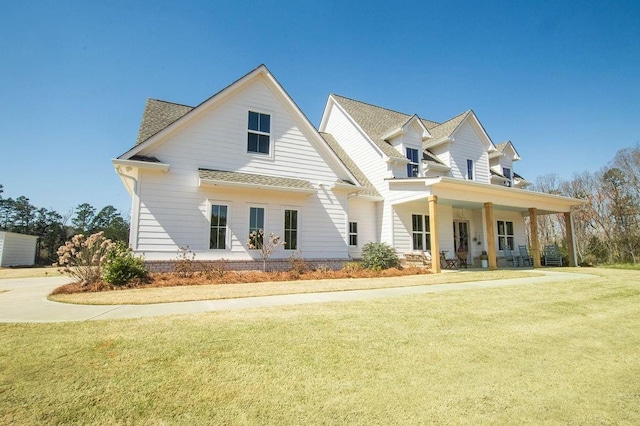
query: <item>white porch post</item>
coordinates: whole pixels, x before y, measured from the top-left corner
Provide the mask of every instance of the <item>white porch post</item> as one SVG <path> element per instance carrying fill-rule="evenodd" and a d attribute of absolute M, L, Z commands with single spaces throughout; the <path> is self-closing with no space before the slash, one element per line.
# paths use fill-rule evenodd
<path fill-rule="evenodd" d="M 573 223 L 573 217 L 571 212 L 565 212 L 564 214 L 566 233 L 566 238 L 568 250 L 569 265 L 574 267 L 578 265 L 577 258 L 577 252 L 575 242 L 574 230 Z"/>
<path fill-rule="evenodd" d="M 441 272 L 439 244 L 439 235 L 437 223 L 437 196 L 433 195 L 428 197 L 428 207 L 429 219 L 430 239 L 431 261 L 432 272 L 437 273 Z"/>

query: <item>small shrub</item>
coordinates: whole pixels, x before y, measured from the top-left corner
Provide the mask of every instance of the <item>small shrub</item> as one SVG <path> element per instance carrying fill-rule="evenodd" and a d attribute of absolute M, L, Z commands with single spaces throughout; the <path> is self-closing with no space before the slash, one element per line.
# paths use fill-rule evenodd
<path fill-rule="evenodd" d="M 107 253 L 107 260 L 104 266 L 104 272 L 103 277 L 104 281 L 112 285 L 121 286 L 126 284 L 136 279 L 140 280 L 147 276 L 147 272 L 144 263 L 142 259 L 134 256 L 131 250 L 121 241 L 115 244 Z"/>
<path fill-rule="evenodd" d="M 247 247 L 252 250 L 257 250 L 263 261 L 263 272 L 266 272 L 266 260 L 281 246 L 287 243 L 280 241 L 280 237 L 270 233 L 265 242 L 264 230 L 260 229 L 261 230 L 251 232 L 247 241 Z"/>
<path fill-rule="evenodd" d="M 325 264 L 319 264 L 315 269 L 316 272 L 323 273 L 327 273 L 333 270 L 332 269 L 332 268 Z"/>
<path fill-rule="evenodd" d="M 84 286 L 90 285 L 100 281 L 102 277 L 102 269 L 107 260 L 107 254 L 114 245 L 111 240 L 105 238 L 103 232 L 90 235 L 87 239 L 83 234 L 76 235 L 57 250 L 58 262 L 53 266 L 62 266 L 61 272 L 69 275 Z"/>
<path fill-rule="evenodd" d="M 225 273 L 227 268 L 228 260 L 222 258 L 212 262 L 208 262 L 202 265 L 202 271 L 205 276 L 210 279 L 215 278 L 222 278 Z"/>
<path fill-rule="evenodd" d="M 195 272 L 195 254 L 189 248 L 189 246 L 181 246 L 178 250 L 176 259 L 173 264 L 173 273 L 183 278 L 189 278 L 193 276 Z"/>
<path fill-rule="evenodd" d="M 309 270 L 309 266 L 307 262 L 302 255 L 297 255 L 293 252 L 289 258 L 289 271 L 299 275 L 303 274 Z"/>
<path fill-rule="evenodd" d="M 363 269 L 362 265 L 358 262 L 348 262 L 343 265 L 342 270 L 345 272 L 350 274 L 357 273 L 361 272 Z"/>
<path fill-rule="evenodd" d="M 369 242 L 363 246 L 362 253 L 362 266 L 367 269 L 378 270 L 386 269 L 399 266 L 399 260 L 395 251 L 392 247 L 385 243 L 381 243 Z"/>

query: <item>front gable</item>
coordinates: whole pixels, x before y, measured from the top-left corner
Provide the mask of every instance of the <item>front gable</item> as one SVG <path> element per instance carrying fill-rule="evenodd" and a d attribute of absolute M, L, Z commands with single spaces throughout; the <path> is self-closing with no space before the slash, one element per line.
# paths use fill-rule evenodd
<path fill-rule="evenodd" d="M 189 170 L 195 175 L 198 168 L 262 174 L 295 178 L 304 177 L 315 183 L 332 184 L 338 181 L 357 182 L 352 175 L 265 67 L 261 66 L 196 107 L 120 156 L 118 160 L 128 160 L 135 156 L 155 157 L 175 170 Z M 261 118 L 261 128 L 252 129 L 255 125 L 256 117 Z M 259 138 L 257 149 L 255 139 Z"/>

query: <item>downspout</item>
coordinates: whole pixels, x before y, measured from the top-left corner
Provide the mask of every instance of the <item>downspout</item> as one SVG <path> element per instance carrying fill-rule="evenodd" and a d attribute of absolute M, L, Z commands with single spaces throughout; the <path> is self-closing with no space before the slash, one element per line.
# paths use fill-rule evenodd
<path fill-rule="evenodd" d="M 128 179 L 132 180 L 133 187 L 131 214 L 131 218 L 129 238 L 129 246 L 132 250 L 136 250 L 138 245 L 137 238 L 139 205 L 138 186 L 138 180 L 132 176 L 125 174 L 121 171 L 121 166 L 116 166 L 116 172 L 121 178 Z"/>

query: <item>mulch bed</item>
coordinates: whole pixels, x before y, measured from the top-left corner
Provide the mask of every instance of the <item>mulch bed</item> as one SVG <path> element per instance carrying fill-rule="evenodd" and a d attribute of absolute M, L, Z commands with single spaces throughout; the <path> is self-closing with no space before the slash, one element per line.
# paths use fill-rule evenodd
<path fill-rule="evenodd" d="M 266 272 L 256 271 L 244 272 L 226 271 L 222 274 L 195 272 L 191 274 L 161 273 L 151 273 L 146 279 L 134 282 L 121 286 L 115 286 L 102 282 L 86 285 L 78 283 L 67 284 L 55 289 L 51 294 L 64 294 L 88 292 L 99 292 L 123 289 L 202 285 L 218 285 L 244 283 L 252 283 L 309 280 L 357 278 L 368 278 L 393 277 L 410 275 L 429 274 L 431 270 L 424 268 L 408 267 L 400 269 L 393 268 L 377 271 L 364 269 L 358 270 L 318 271 L 314 270 L 300 273 L 295 271 L 277 272 Z"/>

